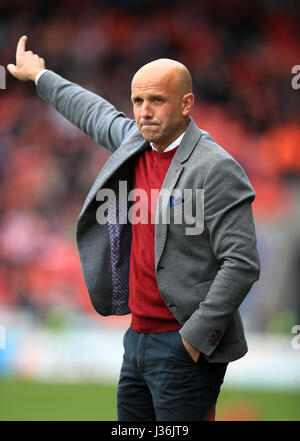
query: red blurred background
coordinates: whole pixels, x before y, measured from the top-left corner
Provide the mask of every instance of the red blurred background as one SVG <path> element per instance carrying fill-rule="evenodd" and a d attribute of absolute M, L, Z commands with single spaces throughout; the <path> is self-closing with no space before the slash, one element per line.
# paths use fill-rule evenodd
<path fill-rule="evenodd" d="M 299 103 L 300 91 L 292 87 L 292 67 L 300 63 L 300 16 L 299 1 L 256 1 L 242 2 L 238 0 L 166 1 L 162 2 L 141 0 L 114 1 L 72 0 L 44 2 L 0 1 L 0 63 L 5 66 L 14 61 L 16 44 L 21 35 L 28 35 L 28 48 L 45 58 L 47 67 L 109 100 L 117 107 L 131 116 L 130 85 L 132 75 L 142 65 L 151 60 L 162 57 L 174 58 L 186 64 L 193 76 L 196 101 L 193 116 L 200 127 L 206 130 L 241 163 L 248 175 L 257 194 L 254 209 L 263 274 L 242 306 L 242 313 L 249 329 L 263 332 L 289 330 L 292 323 L 300 323 L 299 287 L 300 239 L 300 108 Z M 75 224 L 82 204 L 90 186 L 109 154 L 61 117 L 38 97 L 33 84 L 19 82 L 7 73 L 6 90 L 0 90 L 0 303 L 2 309 L 29 310 L 42 320 L 53 306 L 94 314 L 83 281 L 75 241 Z"/>

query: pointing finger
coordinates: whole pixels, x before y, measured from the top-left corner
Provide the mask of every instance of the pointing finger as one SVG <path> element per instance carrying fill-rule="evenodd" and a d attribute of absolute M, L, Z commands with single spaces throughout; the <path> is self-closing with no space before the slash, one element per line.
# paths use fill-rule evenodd
<path fill-rule="evenodd" d="M 17 58 L 25 52 L 25 46 L 27 38 L 27 36 L 22 36 L 19 40 L 17 45 L 16 54 L 16 58 Z"/>

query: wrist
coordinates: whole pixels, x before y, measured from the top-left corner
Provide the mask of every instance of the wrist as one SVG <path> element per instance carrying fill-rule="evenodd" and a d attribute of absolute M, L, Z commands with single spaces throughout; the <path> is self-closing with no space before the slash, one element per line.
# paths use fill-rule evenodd
<path fill-rule="evenodd" d="M 200 356 L 200 351 L 192 345 L 186 340 L 181 335 L 181 338 L 185 347 L 187 351 L 190 355 L 193 360 L 197 363 L 198 360 Z"/>
<path fill-rule="evenodd" d="M 47 69 L 44 68 L 40 70 L 36 73 L 35 74 L 33 81 L 34 81 L 36 85 L 37 85 L 40 78 Z"/>

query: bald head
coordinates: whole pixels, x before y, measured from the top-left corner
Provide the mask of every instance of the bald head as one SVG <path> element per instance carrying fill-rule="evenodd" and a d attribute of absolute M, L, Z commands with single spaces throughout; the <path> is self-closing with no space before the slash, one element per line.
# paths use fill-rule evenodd
<path fill-rule="evenodd" d="M 153 81 L 159 81 L 165 79 L 167 81 L 171 81 L 175 83 L 174 86 L 176 87 L 178 95 L 182 96 L 188 93 L 192 93 L 192 79 L 190 73 L 185 65 L 175 60 L 163 58 L 151 62 L 146 64 L 139 69 L 134 76 L 132 82 L 134 86 L 135 82 L 144 81 L 145 79 L 149 79 Z"/>
<path fill-rule="evenodd" d="M 182 134 L 188 126 L 189 120 L 189 114 L 194 101 L 194 97 L 192 91 L 192 81 L 190 73 L 184 65 L 176 61 L 168 59 L 159 59 L 145 65 L 137 71 L 132 80 L 132 100 L 134 108 L 134 113 L 137 125 L 143 136 L 148 141 L 153 142 L 157 149 L 162 151 Z"/>

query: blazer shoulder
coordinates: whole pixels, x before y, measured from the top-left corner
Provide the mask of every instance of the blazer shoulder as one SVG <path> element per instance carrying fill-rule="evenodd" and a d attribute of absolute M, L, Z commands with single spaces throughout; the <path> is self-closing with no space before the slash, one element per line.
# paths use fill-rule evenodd
<path fill-rule="evenodd" d="M 225 161 L 226 163 L 239 164 L 237 160 L 224 148 L 219 145 L 207 131 L 199 129 L 201 130 L 201 136 L 198 143 L 196 151 L 200 155 L 202 160 L 204 160 L 209 164 L 214 165 L 223 163 Z"/>
<path fill-rule="evenodd" d="M 229 182 L 236 180 L 241 180 L 251 185 L 248 177 L 244 169 L 240 163 L 228 152 L 215 141 L 209 133 L 201 129 L 201 136 L 195 148 L 191 159 L 193 164 L 198 165 L 204 173 L 204 183 L 207 182 L 207 179 L 212 180 L 216 179 L 217 176 L 219 180 L 224 179 Z"/>

